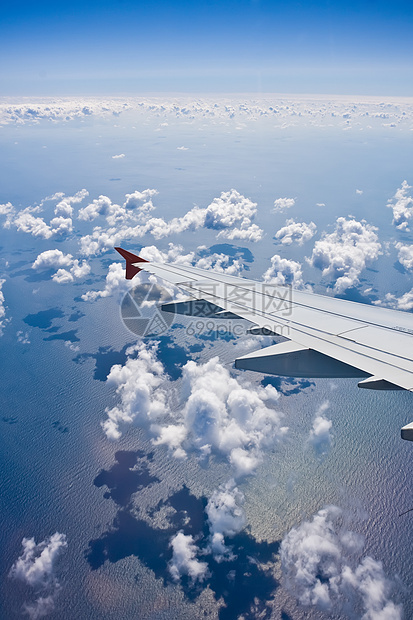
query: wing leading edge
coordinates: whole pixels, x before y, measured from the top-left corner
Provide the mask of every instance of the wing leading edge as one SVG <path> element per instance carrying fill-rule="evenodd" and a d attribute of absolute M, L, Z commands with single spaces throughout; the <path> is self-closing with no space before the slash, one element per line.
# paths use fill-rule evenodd
<path fill-rule="evenodd" d="M 175 263 L 165 264 L 148 261 L 121 248 L 114 248 L 126 259 L 126 278 L 130 279 L 143 270 L 174 284 L 189 295 L 188 301 L 164 305 L 162 310 L 193 316 L 215 318 L 243 318 L 254 324 L 249 333 L 282 335 L 286 341 L 248 354 L 235 360 L 235 367 L 270 374 L 299 377 L 346 377 L 361 378 L 358 387 L 368 389 L 413 391 L 413 314 L 375 307 L 259 282 Z M 402 428 L 402 438 L 413 440 L 413 427 Z"/>

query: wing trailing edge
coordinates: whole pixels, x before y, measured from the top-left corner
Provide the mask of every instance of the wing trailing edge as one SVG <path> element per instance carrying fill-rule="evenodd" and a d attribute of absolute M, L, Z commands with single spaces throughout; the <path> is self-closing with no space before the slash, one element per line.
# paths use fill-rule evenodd
<path fill-rule="evenodd" d="M 369 377 L 367 373 L 341 361 L 312 349 L 303 346 L 292 341 L 286 341 L 248 354 L 235 360 L 235 368 L 249 370 L 270 374 L 306 378 L 352 378 Z"/>

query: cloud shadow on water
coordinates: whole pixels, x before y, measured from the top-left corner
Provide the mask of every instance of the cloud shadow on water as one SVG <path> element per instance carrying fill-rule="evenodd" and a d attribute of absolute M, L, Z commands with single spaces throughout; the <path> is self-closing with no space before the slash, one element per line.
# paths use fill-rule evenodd
<path fill-rule="evenodd" d="M 37 327 L 41 329 L 47 329 L 52 327 L 52 321 L 57 318 L 63 318 L 64 314 L 62 310 L 58 308 L 52 308 L 47 310 L 41 311 L 35 314 L 30 314 L 26 316 L 23 320 L 26 324 L 32 327 Z"/>
<path fill-rule="evenodd" d="M 110 470 L 102 470 L 94 480 L 94 485 L 99 488 L 106 485 L 110 491 L 104 493 L 104 497 L 107 499 L 111 498 L 116 504 L 125 507 L 129 505 L 133 494 L 142 489 L 160 481 L 157 477 L 150 474 L 147 464 L 153 457 L 152 452 L 145 457 L 145 453 L 141 451 L 132 452 L 130 451 L 117 451 L 115 455 L 116 462 Z M 133 469 L 138 463 L 139 458 L 139 469 Z"/>
<path fill-rule="evenodd" d="M 209 526 L 205 510 L 207 497 L 197 497 L 185 486 L 160 502 L 144 515 L 140 515 L 138 503 L 133 501 L 132 495 L 143 488 L 146 480 L 150 485 L 160 482 L 150 474 L 148 464 L 153 455 L 145 456 L 143 452 L 124 452 L 115 453 L 116 462 L 109 471 L 102 471 L 95 479 L 94 484 L 99 487 L 106 485 L 111 490 L 104 495 L 121 507 L 116 514 L 111 527 L 98 538 L 91 540 L 85 554 L 91 570 L 97 570 L 107 562 L 114 563 L 131 556 L 137 557 L 141 563 L 152 571 L 157 579 L 162 579 L 165 586 L 174 582 L 167 567 L 172 558 L 171 538 L 181 531 L 186 535 L 192 535 L 200 551 L 199 558 L 208 565 L 208 572 L 203 582 L 194 582 L 186 575 L 181 576 L 180 585 L 188 601 L 195 601 L 205 588 L 210 588 L 216 601 L 222 603 L 218 614 L 219 620 L 232 620 L 242 615 L 245 619 L 270 618 L 272 610 L 271 605 L 278 583 L 273 573 L 273 560 L 279 549 L 279 542 L 259 542 L 246 529 L 227 541 L 233 555 L 230 560 L 218 562 L 213 556 L 209 548 Z M 160 516 L 163 521 L 162 527 L 155 525 Z"/>
<path fill-rule="evenodd" d="M 310 379 L 296 378 L 292 377 L 274 376 L 266 376 L 261 382 L 261 386 L 265 387 L 269 385 L 273 386 L 276 390 L 286 396 L 297 394 L 306 389 L 315 386 L 315 382 Z"/>
<path fill-rule="evenodd" d="M 134 354 L 127 355 L 126 350 L 136 343 L 128 343 L 119 350 L 115 350 L 109 346 L 100 347 L 96 353 L 82 353 L 73 358 L 74 363 L 80 364 L 89 359 L 95 359 L 94 380 L 106 381 L 112 367 L 117 364 L 124 366 L 128 359 L 134 359 Z M 191 357 L 184 347 L 180 346 L 169 336 L 160 336 L 153 340 L 158 343 L 158 356 L 171 380 L 175 380 L 181 377 L 182 373 L 182 368 Z"/>

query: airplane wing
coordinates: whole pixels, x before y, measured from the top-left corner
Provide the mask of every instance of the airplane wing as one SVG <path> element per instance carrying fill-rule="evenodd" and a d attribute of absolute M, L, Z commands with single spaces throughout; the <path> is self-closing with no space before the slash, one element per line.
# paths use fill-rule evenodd
<path fill-rule="evenodd" d="M 159 263 L 147 261 L 121 248 L 115 248 L 126 260 L 126 276 L 129 280 L 142 269 L 173 284 L 190 295 L 187 301 L 163 305 L 162 310 L 199 317 L 222 318 L 240 317 L 249 321 L 254 325 L 249 331 L 254 334 L 271 334 L 283 336 L 286 340 L 235 359 L 235 367 L 269 374 L 308 378 L 331 377 L 352 377 L 361 379 L 357 385 L 361 388 L 384 390 L 407 390 L 413 392 L 413 314 L 376 307 L 273 285 L 175 263 Z M 413 424 L 402 428 L 402 437 L 413 441 Z"/>

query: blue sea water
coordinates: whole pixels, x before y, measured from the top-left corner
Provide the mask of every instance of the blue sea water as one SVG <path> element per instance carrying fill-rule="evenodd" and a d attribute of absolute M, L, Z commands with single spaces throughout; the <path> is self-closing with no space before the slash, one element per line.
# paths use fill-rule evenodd
<path fill-rule="evenodd" d="M 1 573 L 0 616 L 8 620 L 21 616 L 23 603 L 34 599 L 32 590 L 7 575 L 21 552 L 22 538 L 33 536 L 38 543 L 56 531 L 67 534 L 68 547 L 59 560 L 56 573 L 60 584 L 51 618 L 75 619 L 102 618 L 235 618 L 248 612 L 255 599 L 274 602 L 267 617 L 287 619 L 346 617 L 299 606 L 283 586 L 277 558 L 280 542 L 288 531 L 329 503 L 341 506 L 352 529 L 366 537 L 363 553 L 383 562 L 385 574 L 395 582 L 393 599 L 403 604 L 405 619 L 413 616 L 410 593 L 413 589 L 411 527 L 412 513 L 398 516 L 413 506 L 410 482 L 413 464 L 411 443 L 400 441 L 400 427 L 411 420 L 411 395 L 403 392 L 380 393 L 358 390 L 354 380 L 283 383 L 277 405 L 290 429 L 286 441 L 267 453 L 255 476 L 241 481 L 249 527 L 232 540 L 238 559 L 228 563 L 211 563 L 209 587 L 193 588 L 188 583 L 174 584 L 166 572 L 170 535 L 181 529 L 198 537 L 206 528 L 204 507 L 213 490 L 230 476 L 227 463 L 216 461 L 205 468 L 192 457 L 183 462 L 172 458 L 163 448 L 153 446 L 144 430 L 131 426 L 117 443 L 109 442 L 101 428 L 106 409 L 119 400 L 105 379 L 112 364 L 125 362 L 126 348 L 137 340 L 121 323 L 118 297 L 108 297 L 89 304 L 80 300 L 82 292 L 103 288 L 109 263 L 118 259 L 110 253 L 91 260 L 92 272 L 81 284 L 57 285 L 48 273 L 35 273 L 30 266 L 40 252 L 55 247 L 76 255 L 79 236 L 87 226 L 76 221 L 76 234 L 63 241 L 37 239 L 13 229 L 1 229 L 1 262 L 7 319 L 1 342 L 1 516 L 0 541 Z M 268 234 L 259 244 L 232 243 L 254 256 L 247 276 L 260 279 L 274 253 L 305 263 L 314 239 L 301 247 L 275 245 L 272 236 L 290 214 L 271 213 L 274 199 L 287 196 L 297 199 L 292 218 L 317 223 L 317 239 L 324 229 L 330 233 L 338 216 L 351 214 L 378 227 L 381 243 L 399 238 L 391 224 L 391 211 L 384 206 L 405 178 L 411 182 L 412 143 L 409 133 L 374 128 L 368 135 L 355 128 L 345 132 L 335 127 L 289 127 L 281 131 L 262 119 L 241 129 L 235 125 L 177 121 L 164 128 L 151 115 L 135 117 L 130 113 L 113 122 L 101 119 L 2 127 L 0 165 L 2 172 L 0 203 L 10 201 L 20 209 L 60 190 L 71 195 L 85 186 L 92 200 L 102 193 L 119 202 L 126 193 L 153 187 L 159 191 L 156 214 L 166 219 L 183 214 L 195 205 L 204 206 L 231 187 L 258 203 L 257 222 Z M 188 340 L 183 329 L 176 325 L 169 335 L 176 348 L 163 341 L 161 359 L 172 374 L 191 354 L 203 362 L 216 353 L 229 365 L 233 358 L 232 341 Z M 399 296 L 411 288 L 410 276 L 395 268 L 397 253 L 392 246 L 363 275 L 358 294 L 371 287 L 380 299 L 388 292 Z M 334 443 L 326 457 L 318 459 L 306 440 L 315 412 L 323 401 L 330 402 L 329 415 L 333 423 Z M 140 243 L 166 249 L 168 241 L 182 244 L 186 250 L 219 244 L 213 231 L 206 230 L 156 242 L 149 236 Z M 319 293 L 330 283 L 307 264 L 305 275 Z M 18 331 L 26 333 L 28 343 L 17 342 Z M 276 558 L 271 570 L 257 569 Z M 252 382 L 266 379 L 250 372 Z M 237 578 L 227 580 L 232 569 Z M 122 152 L 125 158 L 111 159 Z"/>

